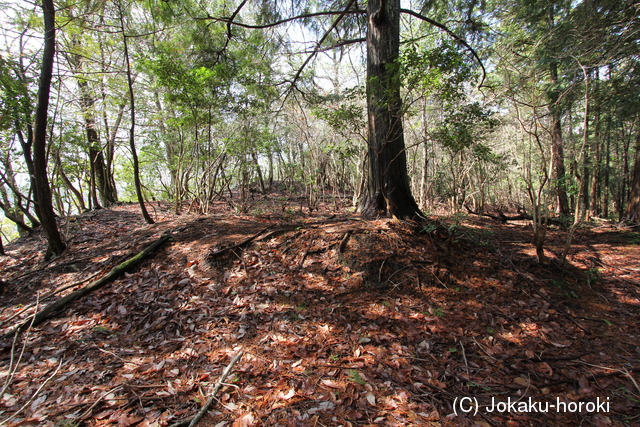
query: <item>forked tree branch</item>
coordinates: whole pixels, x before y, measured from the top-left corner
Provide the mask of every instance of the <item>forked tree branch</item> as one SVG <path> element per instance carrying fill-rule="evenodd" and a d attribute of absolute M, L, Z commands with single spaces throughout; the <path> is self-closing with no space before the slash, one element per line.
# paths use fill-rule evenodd
<path fill-rule="evenodd" d="M 357 9 L 349 11 L 346 10 L 342 11 L 327 11 L 304 14 L 278 20 L 271 23 L 263 24 L 247 24 L 233 20 L 239 10 L 236 11 L 232 17 L 216 17 L 210 16 L 198 18 L 194 18 L 197 20 L 211 20 L 217 22 L 221 22 L 240 27 L 250 29 L 265 29 L 270 28 L 301 19 L 323 16 L 341 15 L 341 17 L 347 14 L 366 14 L 366 10 Z"/>
<path fill-rule="evenodd" d="M 262 29 L 271 28 L 286 23 L 301 19 L 323 16 L 327 16 L 338 15 L 338 17 L 319 41 L 317 42 L 316 47 L 298 70 L 291 83 L 293 87 L 306 66 L 317 53 L 321 51 L 321 45 L 344 17 L 348 14 L 366 14 L 367 10 L 357 9 L 349 10 L 351 6 L 355 3 L 355 0 L 351 0 L 342 11 L 327 11 L 303 14 L 278 20 L 270 23 L 262 24 L 247 24 L 235 21 L 235 19 L 248 0 L 244 0 L 233 13 L 230 17 L 217 17 L 209 16 L 202 18 L 195 18 L 202 20 L 209 20 L 226 23 L 228 32 L 227 43 L 231 35 L 231 25 L 249 29 Z M 464 46 L 472 55 L 476 59 L 482 70 L 482 77 L 479 87 L 483 86 L 487 73 L 483 63 L 476 51 L 470 46 L 468 42 L 454 32 L 445 25 L 410 9 L 400 9 L 400 13 L 404 13 L 424 21 L 440 29 Z M 335 47 L 345 45 L 338 43 Z M 360 39 L 349 41 L 350 42 L 360 41 Z"/>
<path fill-rule="evenodd" d="M 337 26 L 347 13 L 349 13 L 349 8 L 354 4 L 356 0 L 350 0 L 348 4 L 345 7 L 343 12 L 336 19 L 331 26 L 317 43 L 315 48 L 307 58 L 295 75 L 291 84 L 294 87 L 302 72 L 306 66 L 320 50 L 323 43 Z"/>

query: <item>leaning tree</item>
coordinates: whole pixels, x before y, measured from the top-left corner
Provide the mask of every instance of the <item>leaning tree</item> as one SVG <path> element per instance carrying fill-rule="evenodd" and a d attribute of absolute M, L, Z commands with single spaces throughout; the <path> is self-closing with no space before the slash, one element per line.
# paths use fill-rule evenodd
<path fill-rule="evenodd" d="M 36 204 L 36 212 L 39 218 L 48 242 L 48 248 L 46 254 L 47 258 L 61 254 L 66 248 L 57 226 L 55 213 L 53 209 L 51 188 L 47 176 L 47 154 L 46 145 L 49 98 L 53 72 L 53 67 L 56 48 L 55 33 L 55 8 L 52 0 L 43 0 L 42 5 L 44 20 L 44 39 L 43 56 L 40 75 L 32 143 L 32 156 L 33 167 L 30 172 L 34 191 L 34 197 Z"/>

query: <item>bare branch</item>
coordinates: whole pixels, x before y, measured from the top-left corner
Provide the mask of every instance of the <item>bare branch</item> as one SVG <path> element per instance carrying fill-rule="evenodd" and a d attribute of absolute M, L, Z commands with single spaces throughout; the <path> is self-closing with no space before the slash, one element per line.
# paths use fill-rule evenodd
<path fill-rule="evenodd" d="M 350 11 L 346 10 L 353 2 L 352 0 L 344 11 L 328 11 L 305 14 L 298 15 L 293 17 L 286 18 L 270 23 L 260 25 L 256 24 L 247 24 L 234 21 L 232 17 L 216 17 L 210 16 L 197 18 L 193 18 L 197 20 L 211 20 L 217 22 L 223 22 L 228 24 L 250 29 L 263 29 L 270 28 L 301 19 L 322 16 L 340 15 L 342 17 L 347 14 L 366 14 L 366 10 L 356 9 Z"/>
<path fill-rule="evenodd" d="M 306 66 L 320 50 L 322 44 L 328 37 L 332 31 L 333 31 L 348 12 L 349 8 L 355 3 L 355 0 L 350 0 L 348 4 L 346 5 L 344 10 L 333 23 L 329 29 L 325 33 L 319 41 L 317 42 L 316 47 L 313 52 L 309 55 L 305 61 L 299 69 L 293 79 L 292 84 L 294 87 L 302 72 Z"/>
<path fill-rule="evenodd" d="M 366 38 L 356 38 L 358 39 L 342 40 L 337 43 L 333 45 L 322 48 L 318 47 L 316 49 L 307 51 L 301 52 L 300 53 L 312 54 L 324 52 L 348 45 L 366 42 Z"/>

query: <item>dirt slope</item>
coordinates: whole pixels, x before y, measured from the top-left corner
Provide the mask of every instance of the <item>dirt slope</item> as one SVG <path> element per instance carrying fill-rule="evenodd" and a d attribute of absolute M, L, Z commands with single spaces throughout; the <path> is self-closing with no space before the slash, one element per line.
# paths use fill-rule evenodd
<path fill-rule="evenodd" d="M 194 416 L 233 355 L 245 351 L 200 426 L 507 426 L 638 425 L 640 421 L 639 285 L 640 235 L 612 228 L 586 228 L 579 230 L 565 267 L 537 265 L 530 242 L 531 228 L 525 223 L 505 224 L 465 217 L 441 218 L 427 227 L 384 219 L 367 220 L 342 212 L 323 210 L 311 216 L 287 210 L 260 216 L 236 215 L 219 206 L 215 214 L 174 216 L 165 204 L 153 204 L 158 223 L 148 227 L 133 204 L 87 213 L 60 223 L 70 249 L 58 259 L 43 265 L 44 240 L 38 233 L 7 245 L 8 256 L 0 258 L 1 277 L 6 283 L 0 296 L 0 320 L 4 333 L 33 313 L 33 309 L 17 312 L 53 290 L 76 283 L 76 288 L 91 282 L 168 231 L 174 237 L 138 267 L 15 340 L 5 337 L 0 347 L 0 386 L 7 387 L 0 403 L 0 422 L 8 425 L 85 426 L 164 426 Z M 551 229 L 548 257 L 556 258 L 564 244 L 565 231 Z M 480 407 L 465 415 L 460 399 Z M 37 300 L 39 308 L 74 289 L 70 288 L 46 301 Z M 544 402 L 565 405 L 541 413 Z M 500 401 L 508 411 L 490 411 Z"/>

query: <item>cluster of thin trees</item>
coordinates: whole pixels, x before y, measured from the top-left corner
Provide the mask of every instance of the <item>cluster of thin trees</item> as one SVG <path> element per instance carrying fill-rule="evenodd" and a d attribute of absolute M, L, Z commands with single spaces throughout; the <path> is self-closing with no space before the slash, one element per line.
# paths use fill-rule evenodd
<path fill-rule="evenodd" d="M 49 256 L 61 253 L 65 247 L 54 217 L 112 205 L 120 200 L 137 200 L 147 222 L 153 222 L 144 202 L 153 198 L 173 201 L 177 214 L 187 206 L 205 213 L 215 200 L 223 200 L 237 210 L 250 211 L 253 192 L 267 194 L 275 185 L 299 190 L 312 210 L 322 197 L 347 194 L 361 213 L 383 213 L 401 219 L 422 217 L 435 208 L 482 210 L 489 205 L 527 209 L 542 227 L 549 215 L 574 216 L 574 223 L 586 217 L 640 220 L 640 5 L 625 0 L 441 2 L 386 0 L 269 1 L 249 0 L 46 1 L 17 3 L 5 6 L 0 59 L 0 208 L 21 233 L 42 226 L 49 241 Z"/>

